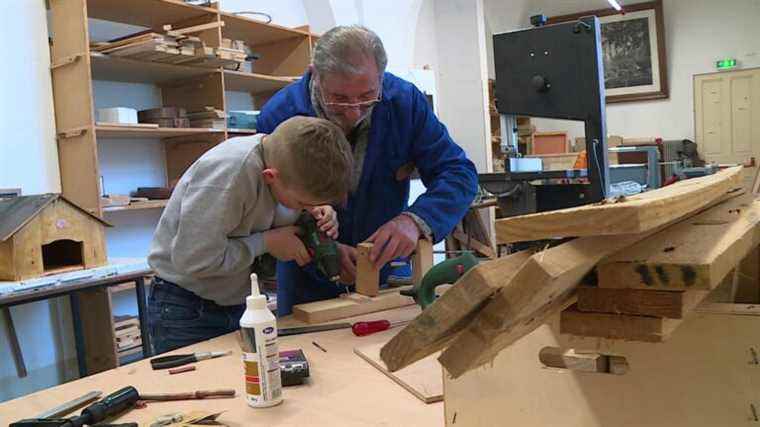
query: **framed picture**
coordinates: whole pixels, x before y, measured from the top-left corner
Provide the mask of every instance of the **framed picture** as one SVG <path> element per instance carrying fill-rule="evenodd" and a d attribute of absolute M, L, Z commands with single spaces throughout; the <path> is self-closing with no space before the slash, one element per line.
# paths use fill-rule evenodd
<path fill-rule="evenodd" d="M 548 18 L 549 24 L 576 20 L 581 17 L 593 15 L 599 17 L 601 26 L 601 39 L 605 79 L 606 103 L 637 101 L 668 98 L 669 94 L 667 75 L 667 66 L 665 45 L 662 0 L 622 6 L 624 14 L 612 8 Z"/>

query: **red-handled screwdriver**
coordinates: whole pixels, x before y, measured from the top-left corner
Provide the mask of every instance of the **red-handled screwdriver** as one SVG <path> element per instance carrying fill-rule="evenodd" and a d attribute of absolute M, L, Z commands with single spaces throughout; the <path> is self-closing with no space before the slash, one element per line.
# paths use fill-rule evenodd
<path fill-rule="evenodd" d="M 352 325 L 352 332 L 357 336 L 364 336 L 389 329 L 393 327 L 408 323 L 408 321 L 400 321 L 391 323 L 387 320 L 379 320 L 375 321 L 367 321 L 357 322 Z"/>

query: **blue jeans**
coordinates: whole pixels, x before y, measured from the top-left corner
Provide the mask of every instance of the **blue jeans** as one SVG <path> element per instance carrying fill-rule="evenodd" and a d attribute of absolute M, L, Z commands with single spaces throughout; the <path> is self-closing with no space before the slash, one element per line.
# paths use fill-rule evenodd
<path fill-rule="evenodd" d="M 245 309 L 245 304 L 230 306 L 221 306 L 212 301 L 204 299 L 185 289 L 173 283 L 165 281 L 158 277 L 154 277 L 148 304 L 148 313 L 149 327 L 155 354 L 159 354 L 235 331 L 239 328 L 239 320 Z"/>

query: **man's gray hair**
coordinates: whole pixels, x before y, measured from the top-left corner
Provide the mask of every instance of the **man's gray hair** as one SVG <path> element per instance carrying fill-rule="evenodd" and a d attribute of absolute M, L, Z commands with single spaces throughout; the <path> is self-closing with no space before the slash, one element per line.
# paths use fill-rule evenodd
<path fill-rule="evenodd" d="M 319 38 L 314 49 L 312 63 L 318 74 L 323 76 L 327 74 L 359 74 L 364 70 L 357 64 L 357 59 L 371 55 L 374 59 L 381 77 L 387 65 L 387 56 L 382 42 L 376 33 L 362 26 L 352 25 L 334 27 Z"/>

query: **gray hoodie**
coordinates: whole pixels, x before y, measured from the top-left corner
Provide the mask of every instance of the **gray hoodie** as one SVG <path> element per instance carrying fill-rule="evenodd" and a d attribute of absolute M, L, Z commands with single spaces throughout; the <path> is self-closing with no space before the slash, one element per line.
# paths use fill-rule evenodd
<path fill-rule="evenodd" d="M 159 277 L 182 287 L 205 299 L 211 300 L 221 305 L 241 304 L 250 292 L 249 276 L 254 258 L 267 252 L 262 232 L 273 228 L 290 225 L 296 221 L 298 212 L 278 204 L 262 177 L 263 163 L 260 144 L 263 134 L 229 139 L 203 154 L 184 174 L 178 183 L 161 217 L 153 238 L 148 263 Z"/>

